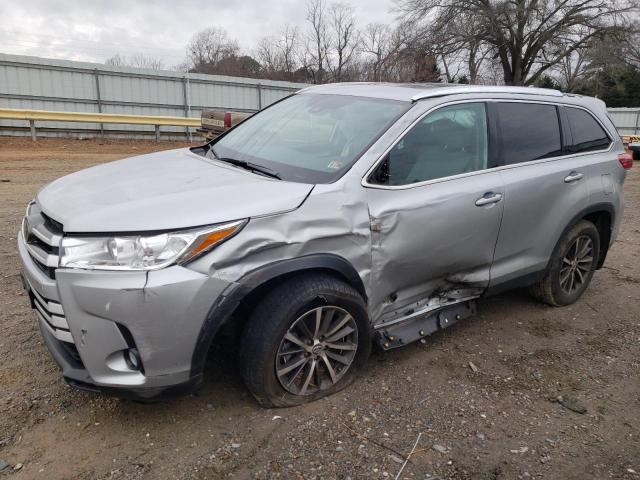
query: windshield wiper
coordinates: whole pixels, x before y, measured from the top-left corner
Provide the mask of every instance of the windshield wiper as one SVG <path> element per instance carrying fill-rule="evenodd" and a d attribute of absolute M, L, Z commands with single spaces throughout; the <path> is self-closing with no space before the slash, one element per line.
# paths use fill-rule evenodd
<path fill-rule="evenodd" d="M 235 166 L 273 178 L 281 180 L 280 174 L 278 172 L 263 166 L 250 162 L 229 157 L 219 157 L 216 153 L 212 146 L 210 150 L 216 160 L 217 160 L 231 164 Z"/>
<path fill-rule="evenodd" d="M 232 164 L 232 165 L 236 166 L 274 178 L 281 180 L 279 173 L 273 170 L 263 166 L 250 162 L 242 160 L 226 157 L 216 157 L 217 160 Z"/>

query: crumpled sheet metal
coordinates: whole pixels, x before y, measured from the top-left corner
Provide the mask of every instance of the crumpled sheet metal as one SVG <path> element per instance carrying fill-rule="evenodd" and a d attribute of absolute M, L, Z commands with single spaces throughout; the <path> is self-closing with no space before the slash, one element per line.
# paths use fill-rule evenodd
<path fill-rule="evenodd" d="M 282 214 L 252 218 L 237 236 L 213 250 L 210 254 L 192 263 L 189 267 L 228 282 L 235 282 L 251 271 L 277 261 L 296 258 L 304 255 L 332 253 L 348 260 L 359 274 L 366 289 L 369 284 L 371 257 L 369 219 L 364 189 L 359 185 L 354 186 L 346 181 L 326 185 L 317 185 L 303 204 L 298 209 Z"/>
<path fill-rule="evenodd" d="M 486 287 L 490 279 L 490 269 L 502 215 L 502 204 L 492 208 L 479 209 L 475 204 L 476 198 L 487 190 L 502 188 L 500 173 L 496 172 L 474 177 L 461 178 L 455 182 L 435 182 L 422 187 L 395 190 L 377 189 L 367 189 L 368 205 L 372 223 L 372 270 L 371 283 L 374 297 L 379 298 L 394 292 L 394 302 L 386 301 L 371 313 L 373 317 L 385 316 L 382 320 L 402 314 L 398 310 L 413 308 L 416 301 L 432 296 L 440 296 L 453 289 Z"/>

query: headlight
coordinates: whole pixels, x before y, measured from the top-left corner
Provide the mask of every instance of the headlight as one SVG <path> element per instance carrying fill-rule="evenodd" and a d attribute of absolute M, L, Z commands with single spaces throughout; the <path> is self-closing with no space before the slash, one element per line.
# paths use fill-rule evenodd
<path fill-rule="evenodd" d="M 150 235 L 76 236 L 63 237 L 61 245 L 60 267 L 108 270 L 156 270 L 175 263 L 184 263 L 206 252 L 239 232 L 247 221 L 242 220 L 234 222 L 202 228 Z"/>

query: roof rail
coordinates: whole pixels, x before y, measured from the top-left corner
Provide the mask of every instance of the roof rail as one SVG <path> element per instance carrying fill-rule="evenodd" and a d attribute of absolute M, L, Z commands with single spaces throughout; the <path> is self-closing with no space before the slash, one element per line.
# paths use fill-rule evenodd
<path fill-rule="evenodd" d="M 426 89 L 415 95 L 410 99 L 414 102 L 423 99 L 450 95 L 474 93 L 506 93 L 534 95 L 562 97 L 563 93 L 557 90 L 543 88 L 525 87 L 499 86 L 491 86 L 471 85 L 469 86 L 457 86 L 441 88 L 434 88 Z"/>

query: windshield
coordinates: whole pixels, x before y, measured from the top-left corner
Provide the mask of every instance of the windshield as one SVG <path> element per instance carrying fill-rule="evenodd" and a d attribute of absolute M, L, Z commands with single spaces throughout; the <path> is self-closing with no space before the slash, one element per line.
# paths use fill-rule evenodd
<path fill-rule="evenodd" d="M 316 94 L 297 94 L 271 106 L 246 120 L 211 144 L 215 156 L 221 159 L 225 158 L 247 162 L 270 169 L 284 180 L 305 183 L 329 183 L 341 177 L 368 147 L 403 113 L 412 105 L 407 102 L 351 96 Z"/>

